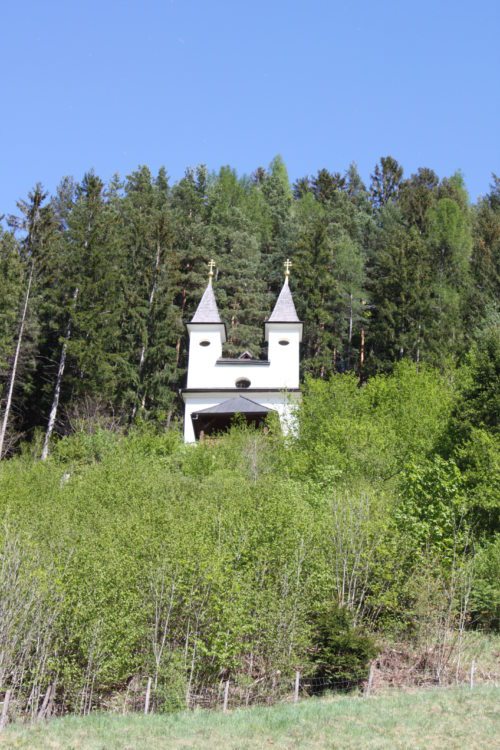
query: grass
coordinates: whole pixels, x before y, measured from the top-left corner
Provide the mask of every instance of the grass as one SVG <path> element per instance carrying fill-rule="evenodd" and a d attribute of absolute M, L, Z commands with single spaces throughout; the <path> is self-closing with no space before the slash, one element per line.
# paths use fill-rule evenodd
<path fill-rule="evenodd" d="M 225 715 L 218 712 L 197 712 L 150 716 L 98 714 L 83 718 L 70 716 L 33 726 L 11 725 L 0 736 L 0 748 L 27 748 L 34 750 L 138 750 L 146 749 L 163 750 L 215 749 L 236 750 L 310 748 L 314 750 L 348 750 L 354 748 L 404 748 L 434 750 L 461 748 L 472 750 L 500 748 L 500 692 L 498 688 L 484 686 L 469 690 L 464 688 L 430 689 L 408 692 L 393 692 L 367 698 L 347 696 L 305 700 L 297 705 L 284 704 L 269 708 L 240 709 Z"/>

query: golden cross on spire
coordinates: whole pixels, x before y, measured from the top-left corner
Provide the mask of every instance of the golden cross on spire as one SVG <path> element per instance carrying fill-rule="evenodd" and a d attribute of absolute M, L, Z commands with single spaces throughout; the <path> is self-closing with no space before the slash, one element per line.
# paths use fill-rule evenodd
<path fill-rule="evenodd" d="M 209 268 L 209 279 L 211 279 L 214 275 L 214 273 L 213 268 L 214 268 L 216 264 L 214 260 L 212 259 L 211 259 L 208 264 Z"/>
<path fill-rule="evenodd" d="M 292 262 L 288 259 L 284 262 L 285 272 L 285 276 L 287 279 L 290 275 L 290 269 L 292 265 Z"/>

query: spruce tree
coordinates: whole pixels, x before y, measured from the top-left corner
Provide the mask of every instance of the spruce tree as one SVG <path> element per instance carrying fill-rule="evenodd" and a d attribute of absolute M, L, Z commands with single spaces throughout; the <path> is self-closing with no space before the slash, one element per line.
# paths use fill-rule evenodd
<path fill-rule="evenodd" d="M 390 156 L 380 158 L 380 163 L 375 166 L 374 172 L 371 176 L 370 193 L 373 204 L 376 209 L 381 209 L 390 202 L 397 202 L 398 197 L 403 175 L 403 169 L 394 158 Z"/>
<path fill-rule="evenodd" d="M 65 257 L 70 274 L 68 278 L 68 306 L 72 324 L 72 333 L 68 348 L 70 364 L 67 379 L 73 401 L 77 403 L 85 399 L 103 404 L 106 408 L 115 408 L 121 415 L 130 376 L 131 365 L 121 350 L 121 325 L 126 317 L 126 300 L 123 294 L 119 218 L 117 207 L 107 200 L 104 184 L 97 175 L 91 172 L 86 174 L 77 189 L 75 204 L 68 218 L 68 227 L 65 236 Z M 74 306 L 69 302 L 78 288 L 78 298 Z"/>
<path fill-rule="evenodd" d="M 427 326 L 430 320 L 431 272 L 429 252 L 425 242 L 415 226 L 408 229 L 398 208 L 389 203 L 380 213 L 380 227 L 368 260 L 369 326 L 367 337 L 368 372 L 391 370 L 394 362 L 406 356 L 417 362 L 426 357 L 428 343 Z"/>
<path fill-rule="evenodd" d="M 473 233 L 473 247 L 471 259 L 471 272 L 474 282 L 473 291 L 470 297 L 471 323 L 478 324 L 484 319 L 492 316 L 499 311 L 500 289 L 500 179 L 493 174 L 493 182 L 487 195 L 479 201 L 474 214 Z"/>
<path fill-rule="evenodd" d="M 36 395 L 43 380 L 43 360 L 39 353 L 43 339 L 40 333 L 40 322 L 42 315 L 44 296 L 44 275 L 49 264 L 58 227 L 51 205 L 46 203 L 47 194 L 39 183 L 29 194 L 27 200 L 20 200 L 17 205 L 21 215 L 8 217 L 9 224 L 16 231 L 22 231 L 22 237 L 19 243 L 25 271 L 21 296 L 14 350 L 7 381 L 5 400 L 0 430 L 0 458 L 4 447 L 10 421 L 15 422 L 14 429 L 29 430 L 37 424 L 38 402 Z M 16 420 L 12 420 L 12 411 L 16 412 Z"/>
<path fill-rule="evenodd" d="M 124 197 L 120 206 L 122 229 L 121 249 L 123 262 L 122 287 L 126 302 L 126 314 L 121 326 L 121 346 L 132 367 L 126 400 L 130 405 L 130 417 L 134 419 L 139 409 L 142 414 L 171 411 L 174 394 L 171 386 L 175 381 L 175 344 L 180 332 L 181 322 L 173 304 L 178 282 L 178 260 L 173 251 L 173 222 L 170 202 L 168 180 L 163 169 L 155 180 L 147 167 L 142 167 L 127 178 Z"/>
<path fill-rule="evenodd" d="M 228 356 L 235 356 L 249 349 L 254 356 L 259 356 L 262 346 L 262 323 L 267 313 L 267 281 L 260 272 L 261 256 L 258 228 L 252 225 L 253 200 L 252 189 L 244 180 L 239 180 L 235 172 L 228 168 L 222 168 L 209 191 L 208 207 L 210 226 L 217 251 L 217 297 L 222 318 L 228 326 L 228 338 L 224 349 Z"/>

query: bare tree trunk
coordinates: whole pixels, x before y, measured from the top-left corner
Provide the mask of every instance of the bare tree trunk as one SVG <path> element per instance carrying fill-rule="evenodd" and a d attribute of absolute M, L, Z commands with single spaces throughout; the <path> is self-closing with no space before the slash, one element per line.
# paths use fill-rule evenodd
<path fill-rule="evenodd" d="M 362 375 L 365 357 L 365 332 L 364 328 L 361 328 L 360 354 L 360 375 Z"/>
<path fill-rule="evenodd" d="M 158 273 L 159 272 L 161 256 L 161 250 L 160 241 L 157 239 L 157 244 L 155 262 L 153 280 L 148 303 L 148 320 L 151 313 L 156 293 Z M 141 350 L 139 365 L 139 380 L 142 381 L 142 375 L 145 359 L 147 343 L 143 343 Z M 133 407 L 131 415 L 131 421 L 133 421 L 137 412 L 137 401 Z M 144 409 L 146 401 L 146 392 L 144 391 L 141 398 L 141 408 Z"/>
<path fill-rule="evenodd" d="M 350 293 L 349 319 L 348 340 L 348 350 L 349 364 L 349 368 L 351 368 L 352 352 L 352 347 L 353 325 L 353 295 L 354 294 Z"/>
<path fill-rule="evenodd" d="M 65 367 L 68 343 L 71 336 L 71 317 L 68 323 L 64 342 L 62 347 L 54 394 L 53 400 L 46 432 L 41 456 L 41 460 L 45 460 L 48 456 L 50 440 L 52 435 L 56 420 L 60 397 L 61 386 Z M 79 290 L 77 287 L 73 295 L 73 304 L 76 305 Z"/>
<path fill-rule="evenodd" d="M 0 430 L 0 461 L 3 454 L 3 449 L 8 422 L 12 403 L 12 399 L 16 378 L 19 359 L 26 320 L 34 271 L 33 262 L 31 266 L 20 325 L 14 359 L 10 379 L 2 426 Z"/>

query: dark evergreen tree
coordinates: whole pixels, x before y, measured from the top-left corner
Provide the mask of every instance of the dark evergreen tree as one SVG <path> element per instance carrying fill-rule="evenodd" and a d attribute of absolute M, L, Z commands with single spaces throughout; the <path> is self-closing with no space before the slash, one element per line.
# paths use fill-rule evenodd
<path fill-rule="evenodd" d="M 253 200 L 252 187 L 239 179 L 234 171 L 227 167 L 222 169 L 210 189 L 208 207 L 210 224 L 217 253 L 217 297 L 221 314 L 228 327 L 228 337 L 225 348 L 227 356 L 235 356 L 249 349 L 257 358 L 261 352 L 263 332 L 262 324 L 267 312 L 267 283 L 260 270 L 261 259 L 259 225 L 252 224 Z"/>
<path fill-rule="evenodd" d="M 69 364 L 66 388 L 72 400 L 76 402 L 86 399 L 101 402 L 106 408 L 114 409 L 121 415 L 128 398 L 128 385 L 133 379 L 133 365 L 121 349 L 121 326 L 126 317 L 126 303 L 122 281 L 122 253 L 118 206 L 107 199 L 104 184 L 98 176 L 91 172 L 84 176 L 81 184 L 77 187 L 75 204 L 68 218 L 68 227 L 65 236 L 64 259 L 68 269 L 67 288 L 68 311 L 71 319 L 72 333 L 68 346 Z M 73 302 L 77 290 L 77 300 Z"/>
<path fill-rule="evenodd" d="M 433 170 L 426 168 L 419 168 L 416 173 L 400 184 L 398 202 L 406 222 L 411 226 L 416 226 L 420 232 L 425 233 L 427 228 L 427 218 L 429 210 L 432 207 L 439 196 L 438 192 L 439 178 Z"/>
<path fill-rule="evenodd" d="M 500 296 L 500 179 L 493 174 L 493 182 L 490 188 L 490 193 L 480 200 L 475 212 L 473 230 L 473 248 L 471 260 L 471 272 L 474 284 L 470 298 L 471 318 L 471 323 L 480 324 L 482 320 L 498 312 Z"/>
<path fill-rule="evenodd" d="M 18 316 L 23 287 L 25 269 L 20 256 L 19 244 L 12 233 L 4 231 L 0 228 L 0 287 L 1 291 L 0 298 L 0 382 L 4 387 L 10 368 L 10 362 L 15 346 L 15 340 L 17 333 Z"/>
<path fill-rule="evenodd" d="M 375 166 L 374 172 L 371 176 L 370 193 L 375 208 L 380 209 L 389 203 L 397 201 L 403 176 L 403 169 L 394 158 L 390 156 L 380 158 L 380 163 Z"/>
<path fill-rule="evenodd" d="M 17 429 L 31 436 L 31 430 L 41 422 L 48 370 L 50 366 L 48 339 L 50 335 L 50 306 L 46 301 L 55 295 L 49 281 L 59 238 L 59 226 L 51 204 L 47 202 L 48 194 L 38 183 L 25 199 L 18 202 L 19 215 L 9 217 L 8 221 L 13 230 L 20 233 L 19 245 L 25 271 L 16 336 L 16 348 L 11 365 L 6 398 L 5 417 L 9 420 L 12 404 Z M 9 394 L 12 400 L 9 404 Z"/>
<path fill-rule="evenodd" d="M 281 287 L 283 275 L 282 271 L 284 262 L 290 253 L 290 249 L 294 243 L 293 230 L 294 226 L 292 210 L 293 198 L 286 167 L 281 157 L 277 156 L 271 163 L 268 172 L 259 184 L 264 200 L 263 205 L 266 215 L 266 229 L 262 243 L 262 273 L 268 284 L 269 300 L 268 304 L 270 310 Z"/>
<path fill-rule="evenodd" d="M 368 287 L 370 298 L 370 316 L 367 342 L 368 360 L 368 372 L 391 369 L 396 361 L 406 356 L 417 362 L 425 358 L 428 346 L 426 325 L 430 318 L 430 257 L 426 244 L 416 227 L 407 228 L 398 207 L 389 204 L 380 212 L 380 227 L 375 245 L 370 254 L 368 266 Z"/>
<path fill-rule="evenodd" d="M 176 381 L 175 345 L 181 331 L 181 322 L 174 304 L 178 281 L 178 259 L 173 250 L 173 223 L 167 176 L 163 169 L 154 181 L 148 167 L 142 167 L 127 178 L 124 198 L 119 203 L 121 229 L 122 271 L 122 287 L 126 302 L 125 315 L 121 325 L 121 346 L 124 354 L 133 365 L 133 377 L 128 384 L 129 391 L 126 398 L 132 419 L 137 412 L 170 413 L 175 392 L 172 386 Z"/>

